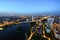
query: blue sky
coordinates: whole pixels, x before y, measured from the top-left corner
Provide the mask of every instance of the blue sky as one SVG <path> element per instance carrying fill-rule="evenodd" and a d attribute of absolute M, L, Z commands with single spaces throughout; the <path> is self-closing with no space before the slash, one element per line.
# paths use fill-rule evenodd
<path fill-rule="evenodd" d="M 0 0 L 0 12 L 15 12 L 19 13 L 17 12 L 22 13 L 20 12 L 24 13 L 28 13 L 41 12 L 48 12 L 59 11 L 60 9 L 60 1 L 58 0 Z"/>

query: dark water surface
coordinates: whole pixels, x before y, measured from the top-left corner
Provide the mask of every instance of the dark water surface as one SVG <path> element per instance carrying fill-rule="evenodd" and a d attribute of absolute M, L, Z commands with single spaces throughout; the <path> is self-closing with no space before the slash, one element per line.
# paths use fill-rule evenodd
<path fill-rule="evenodd" d="M 13 25 L 12 25 L 8 27 L 4 30 L 0 31 L 0 40 L 25 40 L 26 39 L 25 34 L 29 28 L 29 24 L 27 23 L 21 23 L 23 24 Z"/>

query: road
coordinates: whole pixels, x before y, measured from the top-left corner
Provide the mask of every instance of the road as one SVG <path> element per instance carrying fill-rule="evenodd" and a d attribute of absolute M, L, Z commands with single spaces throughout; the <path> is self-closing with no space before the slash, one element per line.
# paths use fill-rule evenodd
<path fill-rule="evenodd" d="M 24 31 L 26 30 L 27 31 L 29 27 L 29 24 L 25 24 L 26 22 L 19 22 L 19 23 L 15 23 L 16 25 L 12 25 L 13 26 L 7 27 L 7 29 L 2 31 L 0 31 L 0 40 L 15 40 L 16 39 L 16 40 L 20 40 L 20 39 L 25 40 L 25 34 Z M 19 28 L 21 27 L 22 28 L 21 31 L 16 31 Z M 32 37 L 33 33 L 31 33 L 31 35 L 29 39 L 31 39 L 31 37 Z M 28 23 L 33 21 L 30 21 L 26 23 Z M 10 25 L 9 23 L 8 25 Z M 5 25 L 2 25 L 5 26 Z M 18 24 L 20 24 L 18 25 Z M 42 20 L 42 19 L 41 19 Z M 13 24 L 13 23 L 12 23 Z M 20 25 L 20 26 L 19 26 Z M 23 38 L 23 39 L 22 39 Z"/>

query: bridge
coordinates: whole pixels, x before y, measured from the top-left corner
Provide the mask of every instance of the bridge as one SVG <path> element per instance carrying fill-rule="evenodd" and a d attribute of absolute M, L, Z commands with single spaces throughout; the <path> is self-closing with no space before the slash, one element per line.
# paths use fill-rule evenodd
<path fill-rule="evenodd" d="M 19 22 L 19 19 L 18 21 L 17 19 L 18 23 L 15 23 L 15 21 L 13 22 L 4 22 L 4 24 L 0 24 L 0 27 L 4 27 L 5 25 L 16 24 L 25 23 L 36 22 L 38 25 L 38 21 L 39 21 L 49 18 L 51 16 L 46 16 L 42 18 L 37 20 L 33 20 L 35 19 L 32 17 L 32 21 L 31 21 Z M 3 28 L 0 28 L 0 30 L 3 30 Z"/>
<path fill-rule="evenodd" d="M 6 25 L 3 24 L 3 26 L 13 24 L 13 23 L 18 24 L 25 23 L 36 22 L 38 25 L 38 21 L 39 21 L 49 18 L 51 16 L 47 16 L 40 19 L 36 20 L 35 21 L 33 17 L 32 16 L 32 21 L 31 21 L 19 22 L 19 19 L 18 21 L 17 19 L 18 23 L 13 22 L 9 23 L 4 24 Z M 27 39 L 30 40 L 34 33 L 31 32 L 31 34 L 29 38 Z M 10 29 L 11 29 L 11 28 L 10 27 Z"/>

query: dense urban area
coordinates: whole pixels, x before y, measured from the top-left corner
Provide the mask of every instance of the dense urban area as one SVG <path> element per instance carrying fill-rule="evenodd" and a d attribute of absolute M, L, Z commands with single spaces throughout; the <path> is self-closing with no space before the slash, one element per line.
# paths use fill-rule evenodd
<path fill-rule="evenodd" d="M 10 40 L 8 39 L 15 40 L 13 39 L 20 40 L 60 40 L 60 16 L 29 16 L 24 15 L 20 16 L 4 16 L 0 17 L 0 39 L 3 40 L 5 39 L 8 40 L 6 39 Z"/>

